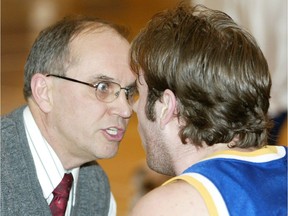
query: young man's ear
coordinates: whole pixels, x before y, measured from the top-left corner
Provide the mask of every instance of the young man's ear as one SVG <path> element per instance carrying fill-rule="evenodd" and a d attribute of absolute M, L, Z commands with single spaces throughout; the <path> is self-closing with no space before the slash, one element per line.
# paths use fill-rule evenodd
<path fill-rule="evenodd" d="M 44 74 L 37 73 L 35 74 L 34 74 L 31 80 L 31 85 L 32 95 L 34 100 L 40 109 L 44 112 L 48 112 L 51 110 L 52 106 L 52 97 L 50 91 L 51 88 L 49 87 L 51 84 L 49 78 L 44 75 Z"/>
<path fill-rule="evenodd" d="M 160 127 L 163 128 L 164 128 L 165 125 L 175 118 L 176 108 L 176 98 L 174 94 L 171 90 L 167 89 L 163 92 L 163 93 L 161 105 L 160 120 Z"/>

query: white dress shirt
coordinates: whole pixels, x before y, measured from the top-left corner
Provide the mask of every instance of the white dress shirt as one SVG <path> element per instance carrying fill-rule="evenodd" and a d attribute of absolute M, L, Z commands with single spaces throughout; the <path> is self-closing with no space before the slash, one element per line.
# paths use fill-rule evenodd
<path fill-rule="evenodd" d="M 23 111 L 24 121 L 25 127 L 29 145 L 34 161 L 38 178 L 42 189 L 43 195 L 49 205 L 53 198 L 52 192 L 58 185 L 61 181 L 65 173 L 71 172 L 74 179 L 72 187 L 70 193 L 66 211 L 65 216 L 70 216 L 71 206 L 75 204 L 76 185 L 78 180 L 79 168 L 77 168 L 70 170 L 65 170 L 56 154 L 48 143 L 42 135 L 34 120 L 29 108 L 27 107 Z"/>
<path fill-rule="evenodd" d="M 54 151 L 42 135 L 34 120 L 29 107 L 26 107 L 23 112 L 25 128 L 28 141 L 35 165 L 38 178 L 42 189 L 43 195 L 49 205 L 53 198 L 53 191 L 61 181 L 65 173 L 72 173 L 74 179 L 72 187 L 70 193 L 66 211 L 65 216 L 69 216 L 71 211 L 71 207 L 75 204 L 76 191 L 78 179 L 79 172 L 79 168 L 75 168 L 71 170 L 65 170 L 62 165 L 60 160 Z M 110 207 L 108 216 L 116 216 L 116 203 L 113 194 L 111 193 Z"/>

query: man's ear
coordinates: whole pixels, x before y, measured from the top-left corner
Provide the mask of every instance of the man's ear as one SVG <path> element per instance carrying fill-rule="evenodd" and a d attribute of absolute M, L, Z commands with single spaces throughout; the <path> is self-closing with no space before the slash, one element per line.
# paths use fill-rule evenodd
<path fill-rule="evenodd" d="M 175 114 L 177 110 L 176 105 L 176 98 L 174 94 L 171 90 L 167 89 L 163 92 L 163 93 L 161 105 L 160 122 L 160 127 L 163 128 L 164 128 L 165 125 L 175 118 Z"/>
<path fill-rule="evenodd" d="M 52 97 L 50 91 L 51 88 L 49 87 L 51 84 L 49 78 L 48 78 L 44 75 L 39 73 L 35 73 L 37 74 L 34 74 L 31 80 L 31 85 L 32 95 L 34 99 L 34 100 L 40 109 L 44 112 L 48 112 L 51 110 L 52 106 Z"/>

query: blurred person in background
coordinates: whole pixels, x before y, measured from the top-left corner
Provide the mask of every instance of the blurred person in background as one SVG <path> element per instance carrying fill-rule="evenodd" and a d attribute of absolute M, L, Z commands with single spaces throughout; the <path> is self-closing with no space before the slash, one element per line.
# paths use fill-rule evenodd
<path fill-rule="evenodd" d="M 1 118 L 1 215 L 75 215 L 79 216 L 96 215 L 116 215 L 116 204 L 110 189 L 108 178 L 96 160 L 110 158 L 116 154 L 127 127 L 128 121 L 132 114 L 132 107 L 136 90 L 135 85 L 136 78 L 130 69 L 129 60 L 129 50 L 130 46 L 125 28 L 101 19 L 78 16 L 65 18 L 53 25 L 41 31 L 33 45 L 25 65 L 24 86 L 24 96 L 28 104 Z M 65 185 L 65 189 L 59 189 L 58 184 Z"/>
<path fill-rule="evenodd" d="M 146 155 L 146 160 L 149 167 L 156 172 L 174 177 L 144 196 L 135 206 L 131 212 L 131 216 L 154 215 L 197 215 L 201 216 L 210 215 L 258 216 L 287 215 L 287 147 L 268 145 L 268 135 L 272 124 L 268 115 L 271 81 L 267 61 L 252 35 L 238 25 L 225 13 L 199 6 L 193 7 L 182 3 L 174 9 L 161 12 L 155 15 L 133 41 L 131 48 L 131 67 L 137 75 L 137 85 L 139 92 L 139 98 L 133 106 L 138 118 L 138 128 Z"/>

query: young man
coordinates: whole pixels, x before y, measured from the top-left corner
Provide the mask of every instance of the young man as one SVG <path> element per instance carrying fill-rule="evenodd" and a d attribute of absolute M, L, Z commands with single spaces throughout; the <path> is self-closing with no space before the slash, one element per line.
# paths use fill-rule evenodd
<path fill-rule="evenodd" d="M 250 215 L 287 215 L 287 148 L 267 145 L 268 130 L 271 126 L 267 115 L 269 104 L 271 81 L 267 63 L 261 51 L 252 36 L 238 25 L 226 14 L 199 6 L 193 7 L 182 4 L 176 8 L 162 12 L 155 16 L 133 41 L 131 49 L 131 65 L 138 77 L 139 100 L 132 106 L 138 117 L 139 123 L 138 129 L 147 155 L 146 159 L 150 168 L 157 172 L 167 175 L 176 176 L 163 185 L 144 196 L 132 210 L 131 215 L 139 216 L 146 215 L 197 215 L 201 216 L 210 215 Z"/>
<path fill-rule="evenodd" d="M 111 193 L 107 177 L 102 169 L 95 160 L 113 157 L 117 152 L 132 113 L 136 78 L 129 67 L 129 50 L 130 46 L 126 38 L 125 31 L 121 27 L 100 19 L 81 17 L 64 19 L 42 31 L 35 42 L 28 57 L 25 67 L 25 76 L 24 95 L 29 105 L 20 108 L 1 119 L 1 214 L 6 215 L 52 215 L 59 215 L 116 215 L 116 208 L 115 201 Z M 68 204 L 58 209 L 56 199 L 66 203 L 59 198 L 55 191 L 63 176 L 69 175 L 69 179 L 62 180 L 73 184 L 68 186 Z M 58 213 L 53 213 L 55 208 Z"/>

